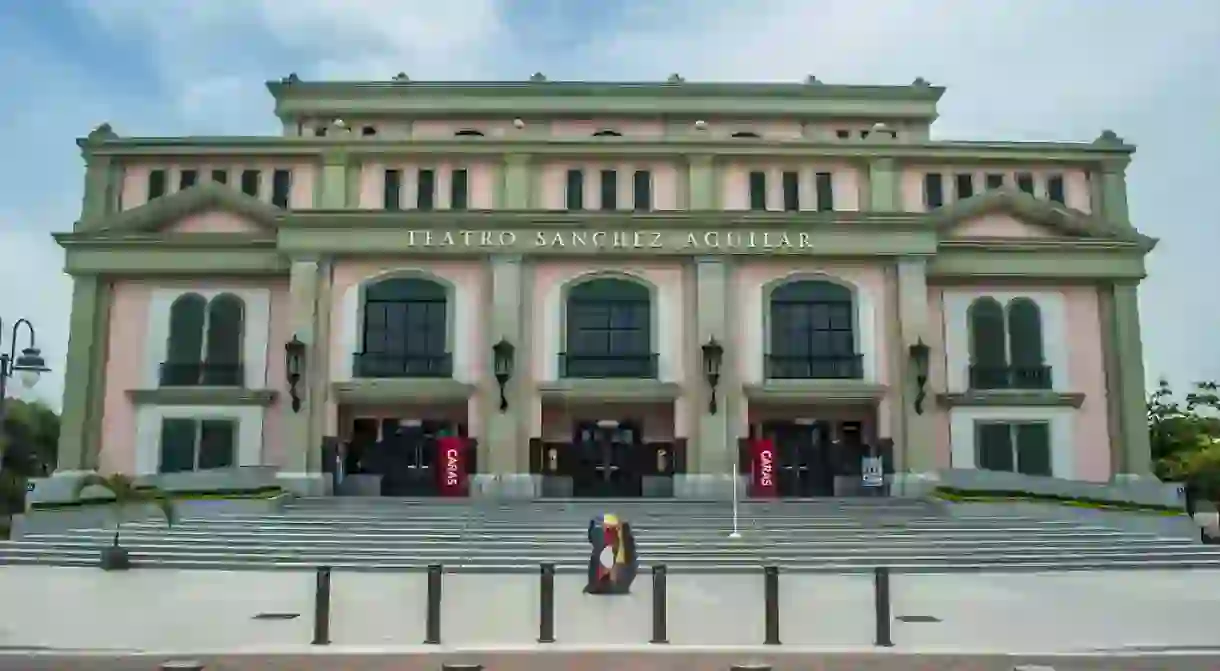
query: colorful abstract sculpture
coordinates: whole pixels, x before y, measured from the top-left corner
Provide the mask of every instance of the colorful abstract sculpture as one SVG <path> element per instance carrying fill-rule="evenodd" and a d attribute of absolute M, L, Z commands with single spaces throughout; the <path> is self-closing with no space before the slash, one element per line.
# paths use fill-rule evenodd
<path fill-rule="evenodd" d="M 588 569 L 588 581 L 584 591 L 590 594 L 628 594 L 638 571 L 638 562 L 634 535 L 629 524 L 612 514 L 606 514 L 590 521 L 588 532 L 589 541 L 592 546 Z"/>

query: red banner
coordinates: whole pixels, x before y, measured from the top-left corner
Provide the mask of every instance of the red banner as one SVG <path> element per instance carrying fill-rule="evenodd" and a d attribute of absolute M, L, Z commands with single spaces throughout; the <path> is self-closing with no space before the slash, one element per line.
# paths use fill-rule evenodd
<path fill-rule="evenodd" d="M 771 439 L 755 439 L 750 442 L 751 456 L 751 495 L 755 497 L 772 498 L 776 497 L 778 492 L 776 481 L 776 453 L 774 443 Z"/>
<path fill-rule="evenodd" d="M 447 436 L 436 439 L 437 451 L 437 471 L 439 475 L 439 491 L 442 496 L 457 497 L 466 496 L 468 492 L 467 466 L 466 455 L 467 446 L 465 438 L 451 436 Z"/>

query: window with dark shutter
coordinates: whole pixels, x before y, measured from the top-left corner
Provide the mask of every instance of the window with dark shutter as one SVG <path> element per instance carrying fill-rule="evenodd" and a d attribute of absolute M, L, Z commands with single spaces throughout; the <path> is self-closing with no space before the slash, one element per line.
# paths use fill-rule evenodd
<path fill-rule="evenodd" d="M 273 205 L 282 208 L 288 208 L 291 185 L 291 171 L 278 169 L 273 172 L 272 183 L 272 192 L 271 201 Z"/>
<path fill-rule="evenodd" d="M 198 451 L 198 469 L 204 469 L 227 468 L 235 465 L 235 454 L 237 426 L 235 421 L 224 419 L 208 419 L 200 421 L 199 426 Z"/>
<path fill-rule="evenodd" d="M 799 173 L 791 171 L 786 171 L 781 174 L 784 211 L 798 211 L 800 208 L 799 185 Z"/>
<path fill-rule="evenodd" d="M 164 195 L 166 191 L 166 174 L 165 170 L 158 169 L 150 171 L 148 178 L 148 200 L 152 200 L 160 197 Z"/>
<path fill-rule="evenodd" d="M 163 473 L 170 473 L 192 471 L 195 467 L 195 444 L 197 428 L 197 423 L 194 419 L 166 418 L 162 421 L 160 443 L 160 460 L 158 472 Z"/>
<path fill-rule="evenodd" d="M 189 169 L 180 171 L 179 180 L 179 190 L 185 190 L 194 186 L 197 182 L 198 174 L 197 170 Z"/>
<path fill-rule="evenodd" d="M 926 173 L 924 176 L 924 197 L 925 203 L 928 209 L 935 209 L 943 206 L 944 202 L 943 176 L 939 173 Z"/>
<path fill-rule="evenodd" d="M 1066 204 L 1065 195 L 1065 183 L 1062 175 L 1050 175 L 1047 180 L 1047 195 L 1049 200 L 1062 204 Z"/>
<path fill-rule="evenodd" d="M 1051 450 L 1049 422 L 1029 422 L 1015 425 L 1017 462 L 1017 472 L 1027 475 L 1042 476 L 1052 476 Z"/>
<path fill-rule="evenodd" d="M 260 186 L 260 171 L 256 170 L 243 170 L 241 174 L 240 183 L 241 191 L 245 194 L 256 198 L 259 196 Z"/>
<path fill-rule="evenodd" d="M 211 181 L 220 184 L 227 184 L 228 178 L 228 171 L 224 169 L 215 169 L 211 171 Z"/>
<path fill-rule="evenodd" d="M 749 173 L 749 199 L 750 209 L 759 211 L 767 209 L 767 184 L 766 173 L 761 171 L 753 171 Z"/>
<path fill-rule="evenodd" d="M 986 422 L 976 424 L 976 464 L 979 469 L 1006 472 L 1014 472 L 1014 461 L 1011 424 L 1006 423 Z"/>
<path fill-rule="evenodd" d="M 567 210 L 574 211 L 584 210 L 584 174 L 582 170 L 574 169 L 567 170 L 566 179 L 565 206 Z"/>
<path fill-rule="evenodd" d="M 834 211 L 834 198 L 832 172 L 820 172 L 815 174 L 815 187 L 817 202 L 817 210 L 823 212 Z"/>
<path fill-rule="evenodd" d="M 466 210 L 468 207 L 468 200 L 469 178 L 467 169 L 456 169 L 451 172 L 450 193 L 450 209 L 455 210 Z"/>
<path fill-rule="evenodd" d="M 1034 178 L 1032 174 L 1028 173 L 1018 173 L 1016 176 L 1016 180 L 1017 188 L 1021 191 L 1032 195 L 1034 192 Z"/>
<path fill-rule="evenodd" d="M 401 210 L 401 198 L 402 174 L 400 170 L 394 169 L 385 169 L 383 177 L 383 209 L 391 211 Z"/>
<path fill-rule="evenodd" d="M 652 208 L 652 176 L 650 171 L 646 170 L 636 170 L 633 176 L 633 187 L 634 201 L 633 206 L 635 211 L 650 211 Z"/>
<path fill-rule="evenodd" d="M 435 201 L 435 171 L 431 169 L 420 169 L 418 172 L 417 201 L 416 205 L 418 210 L 433 210 Z"/>
<path fill-rule="evenodd" d="M 614 170 L 602 170 L 600 173 L 600 210 L 613 210 L 617 209 L 617 172 Z"/>
<path fill-rule="evenodd" d="M 957 200 L 964 200 L 973 197 L 974 193 L 974 175 L 970 173 L 960 173 L 955 176 L 955 191 Z"/>
<path fill-rule="evenodd" d="M 987 190 L 993 190 L 1003 188 L 1005 183 L 1005 175 L 1001 173 L 989 173 L 985 175 L 985 182 Z"/>

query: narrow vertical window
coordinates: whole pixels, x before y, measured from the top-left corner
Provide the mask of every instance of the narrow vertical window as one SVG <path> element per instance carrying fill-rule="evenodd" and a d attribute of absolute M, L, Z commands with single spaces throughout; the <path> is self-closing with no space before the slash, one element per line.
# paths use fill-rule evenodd
<path fill-rule="evenodd" d="M 468 171 L 465 169 L 456 169 L 451 172 L 450 193 L 450 209 L 457 210 L 466 210 L 468 207 Z"/>
<path fill-rule="evenodd" d="M 435 171 L 431 169 L 420 169 L 418 172 L 417 209 L 422 210 L 431 210 L 434 208 L 435 196 Z"/>
<path fill-rule="evenodd" d="M 282 208 L 288 208 L 291 185 L 291 171 L 287 170 L 278 169 L 273 172 L 272 181 L 272 190 L 271 201 L 273 205 Z"/>
<path fill-rule="evenodd" d="M 164 195 L 166 191 L 166 174 L 165 170 L 157 169 L 150 171 L 148 178 L 148 200 L 152 200 L 160 197 Z"/>
<path fill-rule="evenodd" d="M 1049 200 L 1062 204 L 1066 204 L 1065 193 L 1065 184 L 1063 175 L 1050 175 L 1047 180 L 1047 195 Z"/>
<path fill-rule="evenodd" d="M 400 170 L 396 169 L 386 169 L 383 178 L 383 209 L 393 211 L 401 209 L 401 198 L 402 174 Z"/>
<path fill-rule="evenodd" d="M 766 173 L 761 171 L 753 171 L 749 173 L 749 201 L 751 210 L 766 210 L 767 192 Z"/>
<path fill-rule="evenodd" d="M 1003 188 L 1005 183 L 1005 175 L 1001 173 L 988 173 L 985 177 L 985 182 L 987 190 L 993 190 Z"/>
<path fill-rule="evenodd" d="M 652 208 L 652 176 L 650 171 L 646 170 L 636 170 L 633 176 L 633 194 L 634 198 L 633 209 L 637 211 L 650 211 Z"/>
<path fill-rule="evenodd" d="M 1032 173 L 1022 173 L 1016 174 L 1016 183 L 1019 190 L 1025 193 L 1033 195 L 1034 191 L 1034 179 Z"/>
<path fill-rule="evenodd" d="M 799 188 L 799 173 L 791 171 L 784 171 L 782 175 L 783 202 L 785 211 L 797 211 L 800 209 Z"/>
<path fill-rule="evenodd" d="M 924 176 L 924 197 L 925 203 L 928 209 L 935 209 L 941 207 L 944 203 L 943 176 L 939 173 L 926 173 Z"/>
<path fill-rule="evenodd" d="M 834 211 L 834 198 L 832 173 L 828 172 L 820 172 L 815 174 L 815 187 L 817 202 L 817 210 L 823 212 Z"/>
<path fill-rule="evenodd" d="M 955 176 L 955 185 L 956 199 L 960 201 L 973 197 L 974 193 L 974 175 L 971 173 L 960 173 Z"/>
<path fill-rule="evenodd" d="M 241 174 L 241 191 L 245 194 L 256 198 L 259 196 L 260 184 L 260 171 L 256 170 L 243 170 Z"/>
<path fill-rule="evenodd" d="M 228 180 L 228 170 L 222 169 L 213 169 L 211 172 L 211 181 L 220 184 L 227 184 Z"/>
<path fill-rule="evenodd" d="M 613 210 L 617 209 L 617 172 L 614 170 L 602 170 L 600 173 L 600 210 Z"/>
<path fill-rule="evenodd" d="M 567 210 L 575 211 L 584 210 L 584 205 L 583 197 L 584 193 L 584 174 L 582 170 L 576 169 L 567 170 L 566 180 L 565 206 Z"/>
<path fill-rule="evenodd" d="M 180 172 L 179 177 L 179 190 L 185 190 L 194 186 L 197 182 L 198 174 L 197 170 L 189 169 L 185 169 Z"/>

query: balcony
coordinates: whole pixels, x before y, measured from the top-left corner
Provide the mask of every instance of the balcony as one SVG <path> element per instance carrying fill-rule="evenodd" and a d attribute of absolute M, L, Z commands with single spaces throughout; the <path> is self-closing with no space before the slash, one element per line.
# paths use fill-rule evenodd
<path fill-rule="evenodd" d="M 1052 372 L 1050 366 L 1009 366 L 971 365 L 969 369 L 969 388 L 976 390 L 1052 390 Z"/>
<path fill-rule="evenodd" d="M 373 353 L 366 352 L 353 354 L 353 377 L 361 378 L 451 378 L 453 374 L 452 354 L 419 354 Z"/>
<path fill-rule="evenodd" d="M 645 354 L 589 355 L 583 354 L 561 353 L 559 357 L 559 377 L 564 378 L 591 379 L 656 379 L 658 375 L 658 357 L 657 353 Z"/>
<path fill-rule="evenodd" d="M 765 378 L 772 380 L 816 379 L 863 380 L 863 356 L 857 355 L 821 356 L 766 355 L 765 360 Z"/>
<path fill-rule="evenodd" d="M 181 363 L 165 362 L 160 365 L 159 382 L 162 387 L 209 386 L 225 387 L 244 387 L 244 368 L 242 364 L 201 362 Z"/>

